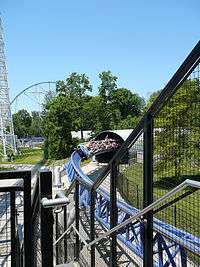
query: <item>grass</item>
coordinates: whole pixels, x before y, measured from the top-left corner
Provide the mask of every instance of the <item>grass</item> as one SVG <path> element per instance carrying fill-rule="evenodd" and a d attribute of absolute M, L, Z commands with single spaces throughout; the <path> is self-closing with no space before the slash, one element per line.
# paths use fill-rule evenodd
<path fill-rule="evenodd" d="M 4 171 L 13 170 L 15 169 L 10 167 L 5 168 L 7 167 L 0 167 L 0 171 Z"/>
<path fill-rule="evenodd" d="M 9 161 L 3 162 L 5 161 L 1 161 L 0 164 L 36 164 L 41 162 L 42 164 L 43 160 L 43 150 L 40 148 L 21 148 L 21 154 L 15 156 L 15 158 L 13 162 Z"/>
<path fill-rule="evenodd" d="M 61 165 L 67 163 L 70 159 L 70 157 L 67 158 L 59 160 L 49 159 L 42 161 L 44 162 L 44 166 L 49 167 L 47 166 L 57 165 Z"/>
<path fill-rule="evenodd" d="M 199 223 L 200 219 L 199 202 L 200 198 L 200 194 L 198 190 L 191 194 L 172 205 L 157 213 L 155 216 L 165 222 L 173 225 L 180 229 L 200 237 Z M 134 163 L 127 167 L 128 168 L 121 169 L 120 174 L 118 180 L 118 189 L 125 200 L 135 207 L 141 209 L 143 205 L 143 165 L 139 163 Z M 154 200 L 159 198 L 168 192 L 179 184 L 187 178 L 196 180 L 200 181 L 200 175 L 197 170 L 192 169 L 191 174 L 187 173 L 178 178 L 172 175 L 174 171 L 171 169 L 167 169 L 158 175 L 158 173 L 154 172 L 154 179 L 153 190 Z M 176 197 L 180 196 L 184 191 L 176 195 Z"/>

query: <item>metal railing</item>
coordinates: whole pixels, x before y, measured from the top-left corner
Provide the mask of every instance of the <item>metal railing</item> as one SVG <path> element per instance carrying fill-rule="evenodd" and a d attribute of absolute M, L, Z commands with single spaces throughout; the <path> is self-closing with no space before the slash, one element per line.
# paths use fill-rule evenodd
<path fill-rule="evenodd" d="M 198 143 L 197 145 L 199 126 L 198 122 L 199 86 L 200 77 L 199 72 L 200 50 L 200 42 L 199 42 L 145 114 L 126 141 L 118 151 L 103 172 L 97 177 L 95 182 L 89 181 L 79 168 L 81 158 L 75 159 L 76 155 L 72 155 L 74 158 L 71 163 L 74 170 L 75 190 L 75 212 L 76 218 L 75 222 L 76 234 L 76 259 L 79 260 L 80 244 L 80 238 L 78 234 L 80 226 L 80 221 L 81 217 L 80 212 L 81 201 L 79 193 L 82 188 L 86 188 L 89 193 L 89 234 L 91 247 L 90 256 L 91 260 L 90 265 L 95 267 L 95 254 L 96 248 L 95 244 L 96 234 L 95 222 L 96 222 L 95 214 L 98 205 L 95 198 L 99 188 L 110 175 L 110 199 L 108 212 L 110 213 L 109 222 L 110 228 L 114 230 L 110 230 L 110 266 L 118 266 L 117 257 L 117 232 L 115 231 L 118 224 L 118 216 L 119 210 L 117 206 L 117 182 L 119 174 L 123 173 L 125 168 L 129 170 L 128 178 L 135 177 L 135 182 L 142 193 L 142 210 L 144 210 L 159 199 L 169 191 L 170 187 L 174 188 L 191 175 L 192 179 L 198 177 L 194 175 L 194 170 L 199 176 L 199 155 L 197 151 Z M 162 266 L 160 263 L 165 261 L 175 266 L 185 266 L 186 262 L 185 258 L 189 256 L 190 265 L 194 267 L 197 261 L 194 256 L 183 254 L 185 248 L 178 250 L 182 243 L 180 242 L 173 245 L 177 251 L 181 251 L 181 263 L 177 263 L 175 257 L 169 254 L 169 260 L 163 254 L 163 250 L 156 252 L 160 255 L 159 262 L 154 256 L 153 246 L 166 246 L 166 253 L 170 254 L 170 249 L 166 241 L 162 240 L 163 236 L 154 237 L 154 215 L 163 221 L 165 224 L 170 223 L 168 227 L 173 231 L 173 224 L 169 216 L 168 207 L 177 202 L 169 200 L 162 209 L 157 212 L 151 209 L 145 214 L 145 225 L 143 235 L 143 266 L 150 267 L 154 265 Z M 143 147 L 142 157 L 137 164 L 133 163 L 131 167 L 133 170 L 130 176 L 130 167 L 123 167 L 120 163 L 127 151 L 132 149 L 134 152 L 134 147 L 139 140 Z M 182 218 L 188 211 L 188 207 L 184 212 L 180 213 L 180 205 L 177 206 L 178 211 L 176 221 L 182 231 L 189 229 L 186 217 L 191 220 L 192 216 L 186 215 Z M 182 107 L 187 111 L 195 116 L 188 116 L 187 123 L 179 118 L 184 117 L 177 107 Z M 194 205 L 198 207 L 198 196 L 194 195 Z M 183 169 L 182 173 L 176 171 L 177 165 Z M 191 230 L 191 234 L 198 234 L 199 230 Z M 166 154 L 174 157 L 171 161 L 167 159 Z M 167 168 L 164 164 L 165 157 L 165 162 L 169 161 Z M 184 198 L 182 196 L 178 196 L 177 201 Z M 173 122 L 172 127 L 169 123 L 169 120 Z M 192 213 L 198 214 L 197 209 Z M 162 228 L 158 226 L 160 232 L 162 232 Z M 188 224 L 191 229 L 192 224 Z M 174 255 L 178 254 L 175 250 Z M 186 205 L 186 201 L 182 204 Z M 191 164 L 187 166 L 188 162 Z M 167 134 L 168 138 L 164 135 Z"/>
<path fill-rule="evenodd" d="M 82 262 L 83 251 L 87 257 L 85 261 L 91 266 L 103 266 L 102 258 L 99 253 L 105 254 L 105 265 L 118 266 L 125 262 L 132 263 L 132 266 L 142 266 L 146 267 L 159 266 L 174 266 L 178 267 L 195 266 L 200 265 L 199 195 L 198 190 L 186 190 L 185 187 L 199 187 L 200 173 L 199 137 L 200 69 L 200 42 L 199 42 L 142 118 L 131 134 L 106 167 L 98 176 L 94 182 L 85 175 L 80 167 L 81 157 L 76 151 L 72 155 L 72 159 L 68 165 L 72 184 L 65 194 L 59 193 L 56 199 L 52 199 L 52 180 L 51 173 L 46 171 L 41 172 L 32 192 L 31 187 L 31 172 L 27 171 L 23 172 L 12 171 L 8 172 L 0 172 L 0 180 L 22 179 L 24 183 L 0 187 L 0 192 L 9 192 L 10 204 L 10 213 L 5 216 L 10 217 L 11 230 L 10 249 L 12 266 L 47 266 L 52 267 L 56 255 L 56 264 L 74 260 Z M 130 181 L 134 180 L 133 186 L 142 194 L 139 202 L 133 195 L 129 189 L 130 198 L 126 199 L 133 207 L 125 203 L 118 194 L 119 180 L 120 175 Z M 18 191 L 23 192 L 23 233 L 21 241 L 17 226 L 16 215 L 16 195 Z M 169 208 L 176 204 L 176 220 L 172 221 Z M 129 165 L 119 164 L 128 151 L 130 156 Z M 135 153 L 138 143 L 142 149 L 142 156 Z M 107 180 L 109 185 L 108 192 L 101 190 Z M 196 181 L 186 180 L 189 177 Z M 19 251 L 20 257 L 16 256 Z"/>
<path fill-rule="evenodd" d="M 46 197 L 51 198 L 52 196 L 52 177 L 51 172 L 45 171 L 41 171 L 32 189 L 31 181 L 32 177 L 31 171 L 0 171 L 0 191 L 2 197 L 8 195 L 4 206 L 2 209 L 4 212 L 0 214 L 0 221 L 5 220 L 4 228 L 1 223 L 0 234 L 1 237 L 5 231 L 12 241 L 7 240 L 5 244 L 8 248 L 7 253 L 2 260 L 2 264 L 10 264 L 14 267 L 45 266 L 53 266 L 53 225 L 52 208 L 44 209 L 40 203 L 42 198 Z"/>

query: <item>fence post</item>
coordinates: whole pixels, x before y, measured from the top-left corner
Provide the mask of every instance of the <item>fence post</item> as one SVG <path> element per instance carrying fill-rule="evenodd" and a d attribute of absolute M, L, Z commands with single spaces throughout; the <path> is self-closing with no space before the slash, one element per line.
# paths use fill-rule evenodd
<path fill-rule="evenodd" d="M 90 195 L 90 199 L 91 197 L 90 202 L 90 241 L 93 241 L 95 238 L 95 191 L 92 189 L 91 188 Z M 91 267 L 95 267 L 95 245 L 92 245 L 91 248 Z"/>
<path fill-rule="evenodd" d="M 58 216 L 58 212 L 55 211 L 55 232 L 56 240 L 58 240 L 59 236 L 59 223 Z M 57 264 L 61 263 L 59 261 L 59 241 L 56 245 L 56 264 Z"/>
<path fill-rule="evenodd" d="M 153 119 L 151 115 L 147 115 L 144 128 L 144 138 L 143 142 L 144 146 L 144 155 L 143 153 L 144 163 L 143 167 L 144 169 L 144 180 L 143 182 L 144 186 L 144 190 L 143 194 L 144 198 L 143 205 L 145 207 L 149 205 L 153 202 Z M 143 266 L 146 267 L 153 267 L 153 212 L 151 211 L 145 215 L 146 222 L 144 236 L 144 243 Z"/>
<path fill-rule="evenodd" d="M 27 171 L 24 177 L 24 266 L 27 267 L 32 266 L 32 233 L 31 214 L 31 172 L 29 171 Z"/>
<path fill-rule="evenodd" d="M 75 226 L 78 232 L 79 232 L 79 214 L 80 216 L 79 211 L 79 182 L 76 178 L 75 187 Z M 76 239 L 75 252 L 75 256 L 77 262 L 79 259 L 79 251 L 80 245 L 79 236 L 76 232 Z"/>
<path fill-rule="evenodd" d="M 40 208 L 41 226 L 41 250 L 42 264 L 41 266 L 49 267 L 53 267 L 53 212 L 52 208 L 43 208 L 41 204 L 40 204 Z M 39 179 L 40 191 L 40 203 L 41 203 L 41 199 L 45 197 L 48 198 L 52 198 L 52 173 L 48 171 L 42 171 L 41 170 Z"/>
<path fill-rule="evenodd" d="M 111 167 L 110 182 L 110 225 L 111 229 L 117 225 L 118 219 L 117 199 L 117 166 L 115 162 L 113 162 Z M 111 239 L 110 258 L 110 266 L 115 267 L 117 266 L 117 238 L 116 240 L 117 233 L 115 232 L 110 235 Z"/>
<path fill-rule="evenodd" d="M 17 248 L 16 231 L 16 217 L 15 200 L 15 191 L 10 193 L 10 203 L 11 219 L 11 267 L 15 267 L 16 265 Z"/>
<path fill-rule="evenodd" d="M 67 242 L 67 235 L 65 235 L 64 240 L 64 255 L 65 261 L 66 263 L 68 259 L 68 255 Z M 67 229 L 67 206 L 64 206 L 63 209 L 64 213 L 63 211 L 64 227 L 64 233 Z"/>

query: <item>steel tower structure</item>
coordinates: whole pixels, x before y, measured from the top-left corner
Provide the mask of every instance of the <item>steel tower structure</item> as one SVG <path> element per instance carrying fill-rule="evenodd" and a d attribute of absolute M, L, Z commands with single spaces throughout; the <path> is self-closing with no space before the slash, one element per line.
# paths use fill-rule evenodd
<path fill-rule="evenodd" d="M 16 145 L 14 132 L 13 125 L 11 110 L 10 104 L 9 93 L 8 80 L 7 73 L 6 60 L 4 48 L 3 30 L 1 16 L 0 19 L 0 142 L 3 148 L 3 157 L 5 161 L 8 157 L 7 153 L 9 148 L 11 148 L 12 149 L 15 154 L 16 152 Z"/>

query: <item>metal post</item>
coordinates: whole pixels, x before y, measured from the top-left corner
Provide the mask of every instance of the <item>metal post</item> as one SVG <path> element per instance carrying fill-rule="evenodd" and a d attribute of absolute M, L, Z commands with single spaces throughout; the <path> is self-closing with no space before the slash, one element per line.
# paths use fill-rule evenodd
<path fill-rule="evenodd" d="M 29 267 L 32 266 L 32 262 L 31 264 L 32 258 L 31 256 L 32 252 L 32 233 L 31 214 L 31 172 L 28 172 L 26 176 L 24 178 L 24 265 L 25 267 Z"/>
<path fill-rule="evenodd" d="M 116 162 L 113 162 L 111 167 L 110 182 L 110 225 L 111 229 L 117 225 L 118 219 L 118 215 L 117 202 L 117 186 L 117 167 L 115 163 Z M 115 232 L 110 235 L 111 239 L 111 247 L 110 262 L 110 266 L 115 267 L 117 266 L 117 242 L 116 237 L 117 233 Z"/>
<path fill-rule="evenodd" d="M 59 230 L 58 226 L 59 222 L 58 217 L 58 212 L 56 212 L 55 215 L 55 226 L 56 230 L 55 228 L 56 232 L 56 240 L 58 240 L 59 236 Z M 56 264 L 57 264 L 61 263 L 59 261 L 59 241 L 56 245 Z"/>
<path fill-rule="evenodd" d="M 75 187 L 75 226 L 77 230 L 78 232 L 79 230 L 79 184 L 78 180 L 76 180 Z M 76 238 L 75 255 L 76 261 L 80 260 L 79 259 L 79 253 L 80 243 L 78 234 L 76 232 Z"/>
<path fill-rule="evenodd" d="M 41 226 L 41 246 L 42 262 L 41 266 L 52 267 L 53 267 L 53 213 L 52 208 L 43 208 L 41 204 L 40 206 Z M 45 197 L 51 199 L 52 197 L 52 173 L 48 171 L 43 171 L 41 172 L 40 173 L 40 181 L 39 179 L 40 185 L 40 200 Z"/>
<path fill-rule="evenodd" d="M 137 201 L 137 208 L 141 208 L 139 206 L 139 187 L 140 186 L 136 185 L 136 189 Z"/>
<path fill-rule="evenodd" d="M 174 219 L 174 225 L 176 228 L 177 224 L 177 212 L 176 205 L 174 205 L 173 208 L 173 213 L 174 217 L 173 215 Z"/>
<path fill-rule="evenodd" d="M 95 191 L 92 189 L 91 188 L 90 195 L 91 199 L 90 200 L 90 241 L 93 241 L 95 238 Z M 92 245 L 91 248 L 91 267 L 95 267 L 95 245 Z"/>
<path fill-rule="evenodd" d="M 63 217 L 64 221 L 64 233 L 67 229 L 67 205 L 63 207 L 63 213 L 64 219 Z M 68 258 L 67 251 L 67 235 L 65 235 L 64 240 L 64 255 L 65 261 L 66 263 L 68 259 L 66 258 Z"/>
<path fill-rule="evenodd" d="M 143 206 L 145 207 L 149 205 L 153 202 L 153 121 L 152 116 L 148 115 L 146 118 L 144 130 L 144 167 L 144 201 Z M 153 211 L 149 211 L 145 217 L 146 221 L 145 229 L 144 234 L 144 245 L 143 266 L 146 267 L 153 267 Z"/>
<path fill-rule="evenodd" d="M 10 195 L 10 199 L 11 215 L 11 267 L 16 267 L 16 255 L 17 251 L 16 242 L 16 228 L 15 207 L 15 192 L 11 192 Z"/>

